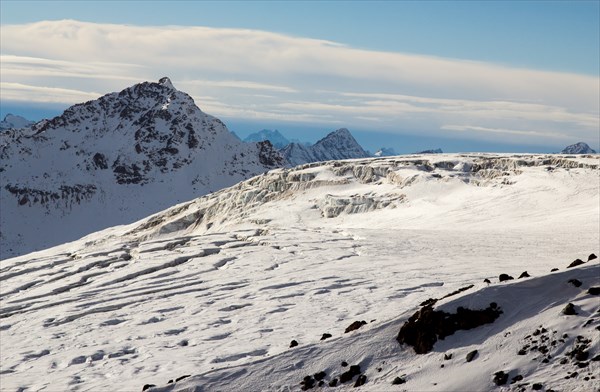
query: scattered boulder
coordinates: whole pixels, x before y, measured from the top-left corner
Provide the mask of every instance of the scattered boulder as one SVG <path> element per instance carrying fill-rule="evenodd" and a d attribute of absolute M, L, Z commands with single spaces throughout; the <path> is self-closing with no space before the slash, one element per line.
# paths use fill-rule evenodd
<path fill-rule="evenodd" d="M 507 383 L 509 375 L 503 371 L 499 371 L 494 374 L 493 382 L 498 386 L 503 385 L 504 385 Z"/>
<path fill-rule="evenodd" d="M 572 279 L 568 280 L 568 282 L 569 283 L 576 287 L 580 287 L 582 284 L 582 282 L 580 280 L 576 279 Z"/>
<path fill-rule="evenodd" d="M 337 386 L 338 380 L 339 379 L 335 378 L 331 380 L 328 385 L 331 387 L 333 387 Z"/>
<path fill-rule="evenodd" d="M 354 376 L 359 375 L 361 374 L 360 365 L 351 365 L 348 371 L 345 372 L 341 374 L 339 379 L 340 383 L 345 383 L 352 380 Z"/>
<path fill-rule="evenodd" d="M 483 282 L 486 283 L 490 284 L 491 282 L 487 277 L 486 280 L 485 278 Z"/>
<path fill-rule="evenodd" d="M 444 360 L 449 360 L 451 359 L 453 354 L 451 353 L 447 353 L 449 354 L 444 354 Z"/>
<path fill-rule="evenodd" d="M 466 362 L 470 362 L 474 359 L 475 359 L 478 353 L 478 350 L 474 350 L 470 352 L 469 352 L 466 357 Z"/>
<path fill-rule="evenodd" d="M 572 303 L 568 303 L 566 307 L 563 310 L 563 314 L 568 315 L 577 315 L 577 313 L 575 309 L 575 307 Z"/>
<path fill-rule="evenodd" d="M 332 335 L 328 333 L 324 333 L 321 338 L 320 341 L 321 339 L 321 341 L 332 337 Z"/>
<path fill-rule="evenodd" d="M 362 374 L 358 377 L 358 378 L 355 384 L 354 385 L 355 388 L 363 385 L 366 383 L 367 379 L 366 375 Z"/>
<path fill-rule="evenodd" d="M 309 375 L 306 375 L 303 380 L 300 384 L 303 385 L 301 389 L 304 391 L 314 388 L 315 384 L 315 380 Z"/>
<path fill-rule="evenodd" d="M 345 329 L 345 333 L 349 333 L 350 332 L 358 329 L 364 325 L 368 324 L 363 320 L 361 321 L 356 321 L 351 324 Z"/>
<path fill-rule="evenodd" d="M 502 282 L 515 279 L 513 277 L 507 274 L 504 273 L 499 275 L 499 281 Z"/>
<path fill-rule="evenodd" d="M 290 343 L 289 347 L 292 348 L 298 346 L 298 342 L 296 340 L 292 340 Z"/>
<path fill-rule="evenodd" d="M 146 391 L 146 390 L 157 386 L 154 384 L 145 384 L 142 389 L 142 391 Z"/>
<path fill-rule="evenodd" d="M 518 278 L 520 279 L 523 278 L 530 277 L 530 276 L 527 271 L 523 271 L 525 272 L 522 272 Z"/>
<path fill-rule="evenodd" d="M 178 382 L 186 378 L 192 376 L 190 375 L 185 375 L 181 376 L 175 379 L 175 382 Z"/>
<path fill-rule="evenodd" d="M 396 377 L 392 382 L 392 385 L 400 385 L 406 383 L 406 380 L 404 378 L 400 377 Z"/>
<path fill-rule="evenodd" d="M 560 270 L 557 268 L 552 268 L 550 272 L 554 272 Z"/>
<path fill-rule="evenodd" d="M 315 380 L 319 381 L 323 380 L 326 376 L 327 375 L 326 372 L 322 371 L 317 373 L 313 376 Z"/>
<path fill-rule="evenodd" d="M 511 380 L 511 384 L 513 384 L 519 381 L 523 380 L 523 376 L 521 375 L 518 375 L 514 376 Z"/>
<path fill-rule="evenodd" d="M 475 328 L 481 325 L 488 324 L 494 322 L 502 312 L 495 303 L 491 303 L 489 307 L 481 310 L 473 310 L 461 307 L 458 307 L 456 313 L 449 313 L 442 311 L 434 311 L 431 306 L 424 307 L 411 316 L 402 326 L 396 339 L 401 344 L 406 344 L 412 346 L 417 354 L 423 354 L 432 350 L 433 346 L 438 339 L 442 339 L 453 334 L 458 330 L 467 330 Z"/>
<path fill-rule="evenodd" d="M 349 364 L 345 361 L 342 361 L 341 364 L 342 367 L 347 367 L 348 365 Z"/>
<path fill-rule="evenodd" d="M 543 387 L 543 385 L 539 383 L 535 383 L 532 385 L 532 389 L 535 390 L 541 390 Z"/>
<path fill-rule="evenodd" d="M 595 259 L 598 257 L 593 253 L 588 256 L 588 260 L 586 261 L 590 261 Z"/>
<path fill-rule="evenodd" d="M 584 263 L 581 259 L 577 259 L 575 260 L 566 267 L 569 268 L 570 268 L 578 266 L 584 264 Z"/>
<path fill-rule="evenodd" d="M 590 287 L 587 292 L 588 294 L 595 295 L 600 295 L 600 287 L 596 286 L 597 287 Z"/>

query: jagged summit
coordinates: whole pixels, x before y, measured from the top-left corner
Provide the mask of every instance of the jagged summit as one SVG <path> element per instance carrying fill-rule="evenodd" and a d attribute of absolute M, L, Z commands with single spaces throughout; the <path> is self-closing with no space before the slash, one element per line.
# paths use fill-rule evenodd
<path fill-rule="evenodd" d="M 264 130 L 250 134 L 243 140 L 246 142 L 258 142 L 267 140 L 270 141 L 273 146 L 278 149 L 282 149 L 291 142 L 277 130 L 262 129 Z"/>
<path fill-rule="evenodd" d="M 341 128 L 337 130 L 328 134 L 328 135 L 311 146 L 307 146 L 296 143 L 291 143 L 280 151 L 289 164 L 293 166 L 305 163 L 334 160 L 365 158 L 370 156 L 358 143 L 347 128 Z"/>
<path fill-rule="evenodd" d="M 597 152 L 596 151 L 590 148 L 589 145 L 583 142 L 579 142 L 572 145 L 570 145 L 564 148 L 561 152 L 563 154 L 594 154 Z"/>
<path fill-rule="evenodd" d="M 2 208 L 1 257 L 16 254 L 75 239 L 94 230 L 134 220 L 177 203 L 224 187 L 282 165 L 282 158 L 269 143 L 256 144 L 243 143 L 230 133 L 222 121 L 201 111 L 191 96 L 174 88 L 170 80 L 166 77 L 157 82 L 143 82 L 87 102 L 71 106 L 59 116 L 38 122 L 30 128 L 3 132 L 0 136 L 0 169 L 4 183 L 0 193 Z M 57 233 L 50 235 L 39 235 L 43 230 Z"/>
<path fill-rule="evenodd" d="M 174 87 L 170 79 L 171 78 L 165 77 L 161 77 L 163 78 L 159 79 L 159 84 L 160 84 L 171 89 L 174 89 Z"/>

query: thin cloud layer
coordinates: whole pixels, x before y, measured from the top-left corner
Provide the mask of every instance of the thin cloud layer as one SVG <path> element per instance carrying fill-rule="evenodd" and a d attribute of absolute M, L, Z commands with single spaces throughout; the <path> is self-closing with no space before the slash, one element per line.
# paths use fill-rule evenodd
<path fill-rule="evenodd" d="M 584 141 L 598 146 L 600 83 L 599 77 L 574 74 L 513 68 L 480 62 L 358 49 L 332 42 L 252 30 L 172 26 L 150 27 L 87 23 L 69 20 L 1 26 L 1 92 L 3 100 L 73 103 L 92 98 L 98 92 L 116 91 L 137 82 L 170 76 L 176 87 L 194 96 L 199 106 L 213 115 L 241 119 L 289 121 L 318 125 L 341 124 L 350 128 L 400 133 L 406 132 L 448 136 L 469 134 L 473 138 L 496 138 L 505 142 L 508 136 L 517 143 L 538 141 L 543 138 Z"/>

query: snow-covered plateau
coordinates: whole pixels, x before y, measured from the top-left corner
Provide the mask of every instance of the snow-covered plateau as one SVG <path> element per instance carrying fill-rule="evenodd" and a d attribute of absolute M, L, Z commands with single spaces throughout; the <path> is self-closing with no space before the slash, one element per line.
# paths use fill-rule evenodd
<path fill-rule="evenodd" d="M 600 234 L 599 157 L 588 155 L 434 154 L 324 162 L 274 170 L 200 198 L 176 206 L 129 225 L 113 227 L 63 245 L 0 262 L 0 382 L 2 391 L 229 391 L 348 390 L 387 391 L 597 391 L 600 387 L 600 270 L 598 259 Z M 515 278 L 500 282 L 501 273 Z"/>

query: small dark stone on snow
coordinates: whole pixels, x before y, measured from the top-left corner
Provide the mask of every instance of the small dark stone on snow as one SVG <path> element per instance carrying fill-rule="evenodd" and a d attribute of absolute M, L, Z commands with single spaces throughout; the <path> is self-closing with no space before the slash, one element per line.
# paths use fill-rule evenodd
<path fill-rule="evenodd" d="M 506 384 L 506 383 L 508 380 L 508 374 L 503 371 L 499 371 L 494 374 L 493 382 L 498 386 Z"/>
<path fill-rule="evenodd" d="M 517 375 L 513 377 L 511 381 L 511 384 L 513 384 L 519 381 L 523 380 L 523 376 L 521 375 Z"/>
<path fill-rule="evenodd" d="M 569 268 L 570 268 L 578 266 L 584 264 L 584 263 L 581 259 L 577 259 L 575 260 L 566 267 Z"/>
<path fill-rule="evenodd" d="M 503 273 L 499 275 L 499 281 L 501 282 L 511 280 L 515 279 L 511 276 Z"/>
<path fill-rule="evenodd" d="M 583 368 L 588 367 L 589 363 L 590 362 L 577 362 L 577 366 L 580 368 Z"/>
<path fill-rule="evenodd" d="M 367 379 L 366 375 L 363 374 L 359 376 L 355 384 L 354 385 L 355 388 L 363 385 L 366 383 Z"/>
<path fill-rule="evenodd" d="M 588 256 L 588 261 L 596 259 L 598 257 L 593 253 Z"/>
<path fill-rule="evenodd" d="M 525 271 L 520 274 L 519 279 L 521 278 L 530 277 L 530 276 L 527 271 Z"/>
<path fill-rule="evenodd" d="M 543 387 L 543 385 L 539 383 L 536 383 L 532 385 L 532 389 L 535 390 L 541 390 Z"/>
<path fill-rule="evenodd" d="M 325 383 L 322 379 L 320 382 L 319 380 L 318 386 L 320 386 L 320 387 L 324 385 Z"/>
<path fill-rule="evenodd" d="M 338 381 L 338 380 L 339 379 L 335 378 L 331 380 L 328 385 L 331 387 L 335 387 L 337 385 Z"/>
<path fill-rule="evenodd" d="M 554 272 L 560 270 L 557 268 L 552 268 L 550 272 Z"/>
<path fill-rule="evenodd" d="M 152 388 L 156 386 L 155 384 L 145 384 L 142 389 L 142 391 L 146 391 L 147 389 Z"/>
<path fill-rule="evenodd" d="M 292 348 L 298 346 L 298 342 L 296 340 L 292 340 L 290 343 L 289 347 Z"/>
<path fill-rule="evenodd" d="M 563 314 L 568 315 L 577 315 L 577 312 L 575 311 L 575 307 L 572 303 L 568 303 L 566 307 L 563 310 Z"/>
<path fill-rule="evenodd" d="M 443 364 L 442 363 L 440 367 L 443 368 L 444 368 L 445 365 Z"/>
<path fill-rule="evenodd" d="M 562 365 L 566 364 L 568 362 L 567 358 L 562 358 L 564 359 L 561 359 L 559 363 Z"/>
<path fill-rule="evenodd" d="M 452 353 L 449 353 L 444 355 L 444 360 L 450 360 L 452 357 Z"/>
<path fill-rule="evenodd" d="M 328 338 L 331 338 L 332 336 L 332 335 L 328 333 L 324 333 L 321 338 L 320 340 L 324 340 Z"/>
<path fill-rule="evenodd" d="M 587 292 L 588 294 L 595 295 L 600 295 L 600 287 L 590 287 Z"/>
<path fill-rule="evenodd" d="M 175 379 L 175 382 L 177 382 L 181 380 L 191 376 L 192 375 L 185 375 L 181 376 Z"/>
<path fill-rule="evenodd" d="M 367 324 L 366 321 L 362 320 L 364 321 L 356 321 L 351 324 L 345 329 L 345 333 L 349 333 L 350 332 L 358 329 L 364 325 Z"/>
<path fill-rule="evenodd" d="M 317 373 L 312 376 L 318 381 L 319 381 L 323 380 L 326 376 L 326 372 L 322 371 Z"/>
<path fill-rule="evenodd" d="M 382 371 L 382 368 L 377 368 L 377 371 L 380 372 Z"/>
<path fill-rule="evenodd" d="M 580 287 L 582 284 L 582 282 L 580 280 L 576 279 L 571 279 L 567 282 L 570 283 L 574 286 L 576 287 Z"/>
<path fill-rule="evenodd" d="M 474 358 L 475 360 L 476 355 L 478 354 L 478 350 L 474 350 L 470 352 L 469 352 L 466 357 L 466 361 L 469 362 L 471 362 Z"/>
<path fill-rule="evenodd" d="M 518 351 L 518 355 L 526 355 L 527 353 L 528 352 L 524 349 L 522 349 Z"/>
<path fill-rule="evenodd" d="M 406 383 L 406 381 L 405 379 L 400 377 L 396 377 L 392 382 L 392 385 L 398 385 Z"/>
<path fill-rule="evenodd" d="M 341 364 L 342 367 L 344 367 L 348 366 L 348 363 L 346 361 L 342 361 Z"/>
<path fill-rule="evenodd" d="M 171 379 L 166 383 L 169 384 L 173 383 L 173 380 Z"/>

